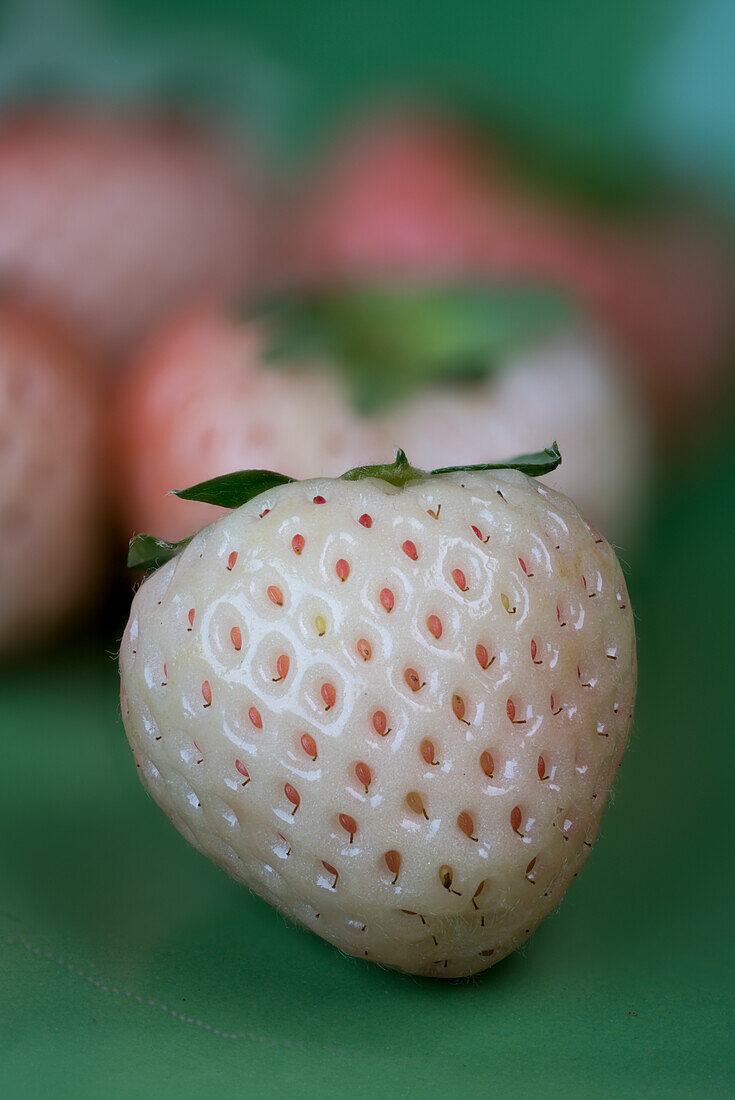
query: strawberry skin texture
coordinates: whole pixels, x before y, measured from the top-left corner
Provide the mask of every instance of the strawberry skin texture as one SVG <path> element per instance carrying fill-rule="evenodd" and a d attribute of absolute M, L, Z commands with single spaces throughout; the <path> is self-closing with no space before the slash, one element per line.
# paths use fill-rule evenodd
<path fill-rule="evenodd" d="M 17 302 L 5 301 L 0 308 L 0 532 L 0 653 L 8 654 L 47 642 L 72 614 L 80 611 L 93 595 L 100 570 L 101 549 L 99 407 L 94 372 L 59 326 Z"/>
<path fill-rule="evenodd" d="M 347 130 L 303 187 L 285 255 L 286 268 L 298 279 L 324 282 L 371 277 L 421 276 L 426 278 L 471 277 L 540 281 L 564 290 L 580 301 L 623 349 L 649 395 L 663 426 L 678 427 L 677 417 L 690 414 L 691 402 L 707 402 L 725 383 L 735 339 L 732 305 L 735 294 L 735 253 L 720 229 L 678 212 L 664 212 L 652 217 L 603 217 L 525 188 L 490 142 L 450 120 L 421 112 L 399 111 L 388 117 L 379 115 Z"/>
<path fill-rule="evenodd" d="M 121 374 L 116 400 L 112 404 L 116 491 L 122 527 L 127 531 L 153 531 L 165 538 L 177 539 L 210 522 L 215 514 L 209 505 L 180 501 L 168 491 L 203 481 L 227 470 L 254 468 L 274 469 L 294 477 L 312 477 L 323 471 L 334 476 L 351 467 L 371 461 L 386 450 L 377 441 L 374 429 L 354 413 L 333 375 L 310 365 L 296 369 L 264 366 L 261 359 L 263 337 L 257 325 L 229 319 L 225 312 L 203 306 L 186 311 L 154 334 L 129 371 Z"/>
<path fill-rule="evenodd" d="M 259 186 L 253 165 L 244 166 L 207 135 L 184 122 L 77 109 L 64 112 L 38 108 L 9 116 L 0 128 L 0 269 L 3 281 L 49 309 L 88 339 L 95 351 L 116 361 L 153 321 L 193 294 L 226 295 L 237 291 L 252 278 L 259 233 Z"/>
<path fill-rule="evenodd" d="M 412 482 L 401 490 L 375 478 L 352 483 L 323 479 L 283 486 L 253 500 L 199 533 L 181 555 L 154 573 L 135 595 L 120 653 L 122 717 L 143 784 L 188 841 L 281 912 L 353 955 L 412 973 L 451 979 L 487 969 L 521 944 L 558 901 L 588 856 L 628 736 L 636 682 L 635 636 L 624 578 L 614 553 L 565 497 L 517 472 L 449 474 Z"/>

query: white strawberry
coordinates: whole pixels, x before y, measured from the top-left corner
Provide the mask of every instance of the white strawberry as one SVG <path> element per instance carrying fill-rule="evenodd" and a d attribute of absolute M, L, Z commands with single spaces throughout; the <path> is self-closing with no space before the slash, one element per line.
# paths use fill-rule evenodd
<path fill-rule="evenodd" d="M 528 457 L 515 468 L 420 474 L 399 454 L 395 465 L 352 472 L 348 480 L 322 479 L 274 486 L 204 530 L 146 581 L 136 595 L 121 649 L 122 715 L 143 783 L 188 841 L 288 916 L 354 955 L 407 971 L 441 977 L 466 976 L 492 965 L 524 941 L 557 902 L 587 857 L 628 735 L 636 681 L 633 619 L 619 562 L 607 543 L 589 527 L 569 500 L 519 471 L 543 472 L 555 465 L 554 452 Z M 190 491 L 190 495 L 231 504 L 270 483 L 261 475 L 236 475 Z M 141 561 L 150 545 L 143 540 L 132 546 L 132 560 Z"/>

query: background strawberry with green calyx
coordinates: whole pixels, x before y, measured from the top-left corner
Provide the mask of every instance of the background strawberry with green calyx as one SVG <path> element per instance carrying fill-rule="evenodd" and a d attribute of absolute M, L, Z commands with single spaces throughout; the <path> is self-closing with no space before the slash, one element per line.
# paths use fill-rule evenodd
<path fill-rule="evenodd" d="M 377 283 L 328 291 L 273 295 L 244 308 L 237 316 L 209 309 L 193 310 L 165 328 L 143 351 L 129 376 L 122 379 L 115 410 L 115 465 L 120 516 L 124 530 L 154 529 L 174 541 L 206 521 L 198 505 L 181 508 L 166 494 L 174 488 L 242 467 L 279 468 L 292 477 L 310 476 L 322 469 L 334 476 L 347 466 L 370 462 L 410 437 L 415 459 L 427 469 L 445 465 L 457 455 L 469 465 L 481 460 L 490 447 L 509 452 L 530 448 L 539 436 L 557 435 L 567 457 L 553 484 L 575 496 L 600 528 L 620 541 L 634 533 L 647 479 L 648 449 L 646 419 L 640 400 L 617 368 L 616 356 L 564 298 L 543 288 L 505 284 L 428 286 Z"/>

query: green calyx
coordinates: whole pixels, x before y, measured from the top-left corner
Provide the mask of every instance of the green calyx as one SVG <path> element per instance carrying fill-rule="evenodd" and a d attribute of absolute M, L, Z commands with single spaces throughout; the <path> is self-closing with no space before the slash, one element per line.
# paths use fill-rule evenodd
<path fill-rule="evenodd" d="M 542 476 L 551 472 L 561 464 L 562 458 L 557 444 L 555 440 L 551 446 L 542 451 L 518 456 L 511 459 L 493 463 L 445 467 L 427 471 L 422 470 L 411 465 L 402 449 L 398 449 L 393 463 L 357 467 L 341 475 L 340 480 L 355 481 L 367 478 L 376 478 L 401 488 L 410 482 L 444 474 L 458 472 L 474 472 L 498 470 L 517 470 L 531 477 Z"/>
<path fill-rule="evenodd" d="M 393 463 L 362 466 L 347 471 L 339 480 L 356 481 L 372 478 L 384 481 L 399 488 L 416 481 L 443 474 L 500 470 L 517 470 L 531 477 L 544 476 L 557 468 L 563 459 L 556 442 L 539 452 L 524 454 L 508 460 L 478 465 L 446 467 L 426 472 L 411 465 L 402 449 L 398 449 Z M 272 488 L 298 480 L 271 471 L 253 470 L 227 474 L 173 493 L 183 499 L 203 502 L 230 509 L 239 507 Z M 130 569 L 145 570 L 157 568 L 180 553 L 193 536 L 174 542 L 158 539 L 151 535 L 142 534 L 133 536 L 129 544 L 127 564 Z"/>
<path fill-rule="evenodd" d="M 170 542 L 148 534 L 139 534 L 132 537 L 129 543 L 127 559 L 127 568 L 145 571 L 158 568 L 166 562 L 179 554 L 191 540 L 192 536 L 176 542 Z"/>
<path fill-rule="evenodd" d="M 202 502 L 229 509 L 236 508 L 258 495 L 280 485 L 289 483 L 296 479 L 272 471 L 256 470 L 238 471 L 211 479 L 183 490 L 173 491 L 175 495 L 185 500 Z"/>
<path fill-rule="evenodd" d="M 576 316 L 571 303 L 557 291 L 527 283 L 427 284 L 367 283 L 333 289 L 271 295 L 247 309 L 244 315 L 265 321 L 264 359 L 276 366 L 318 361 L 339 372 L 358 411 L 369 414 L 407 398 L 429 384 L 476 380 L 501 368 L 513 353 L 554 332 L 570 326 Z"/>

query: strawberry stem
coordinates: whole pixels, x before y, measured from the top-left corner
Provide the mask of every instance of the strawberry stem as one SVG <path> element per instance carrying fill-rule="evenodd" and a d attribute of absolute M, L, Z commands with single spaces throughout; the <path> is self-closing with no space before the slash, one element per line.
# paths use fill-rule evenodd
<path fill-rule="evenodd" d="M 396 452 L 394 463 L 388 464 L 366 465 L 353 468 L 341 476 L 340 480 L 351 481 L 356 481 L 368 478 L 374 478 L 385 481 L 397 487 L 402 488 L 410 481 L 419 480 L 428 476 L 426 472 L 411 465 L 404 451 L 399 448 Z"/>

